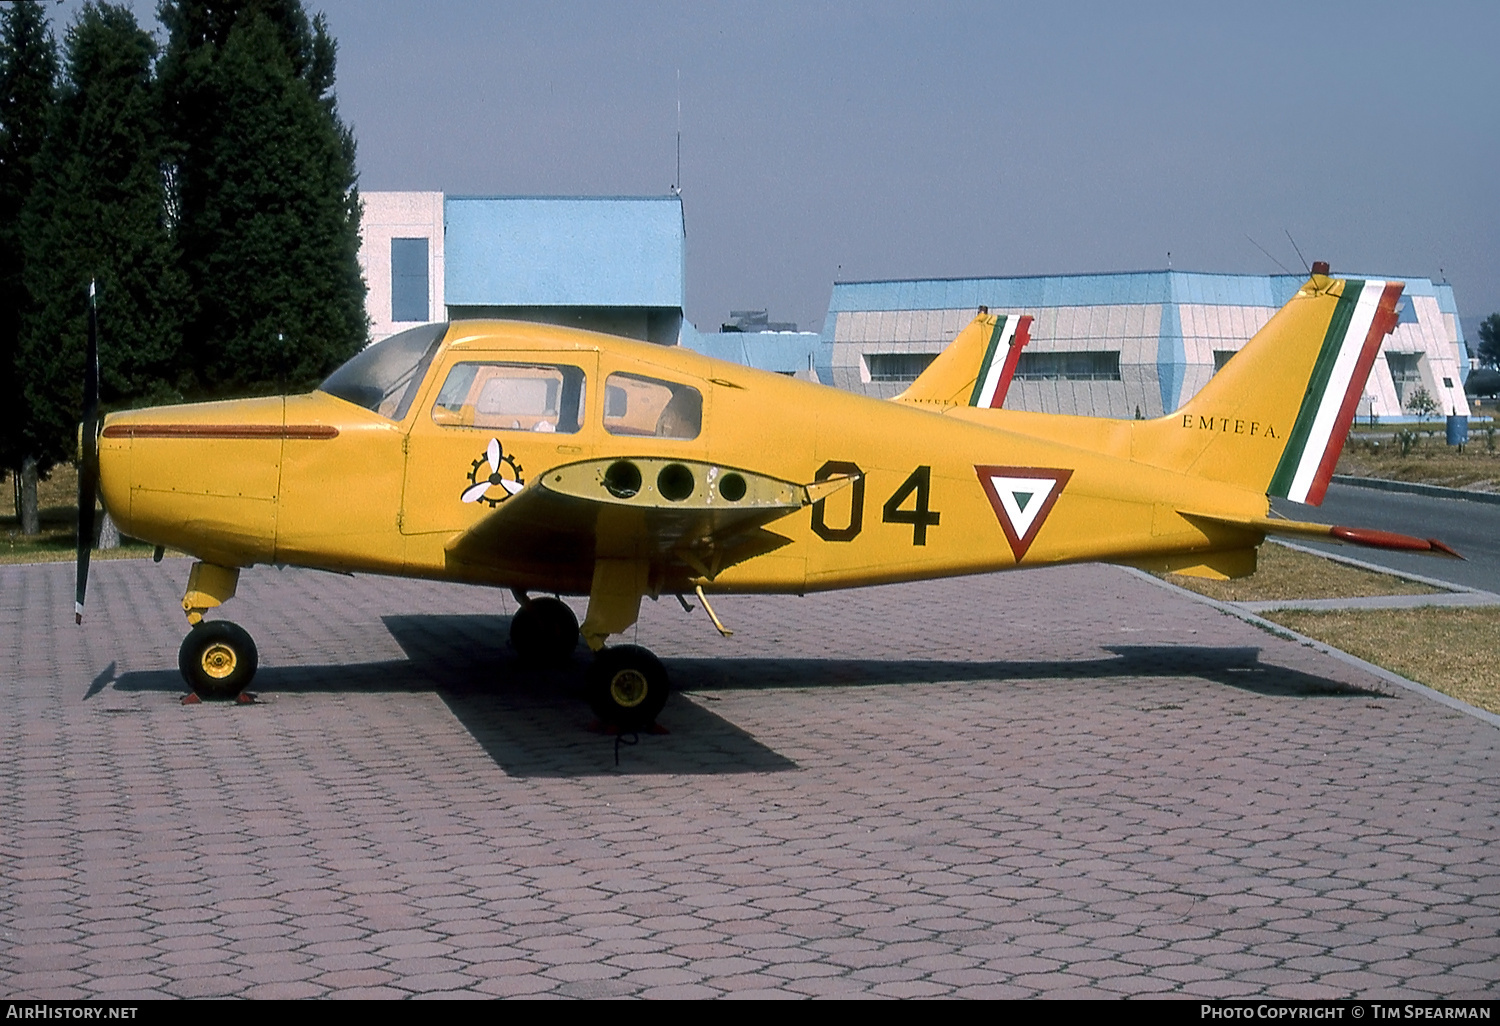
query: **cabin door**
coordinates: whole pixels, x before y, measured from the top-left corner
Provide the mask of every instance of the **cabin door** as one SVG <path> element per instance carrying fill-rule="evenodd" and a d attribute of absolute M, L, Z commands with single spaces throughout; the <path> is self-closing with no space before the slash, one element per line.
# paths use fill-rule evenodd
<path fill-rule="evenodd" d="M 405 535 L 457 534 L 500 507 L 534 478 L 551 467 L 591 458 L 597 429 L 596 356 L 593 352 L 512 352 L 461 354 L 443 370 L 441 383 L 427 409 L 418 411 L 407 439 L 401 529 Z"/>

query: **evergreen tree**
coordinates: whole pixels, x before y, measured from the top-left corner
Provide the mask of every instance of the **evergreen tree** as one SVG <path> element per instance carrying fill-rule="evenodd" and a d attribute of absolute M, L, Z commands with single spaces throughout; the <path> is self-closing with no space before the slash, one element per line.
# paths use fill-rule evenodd
<path fill-rule="evenodd" d="M 25 455 L 23 444 L 24 411 L 17 354 L 22 310 L 26 304 L 23 279 L 24 251 L 20 214 L 35 180 L 37 155 L 44 140 L 57 77 L 57 51 L 42 4 L 31 0 L 0 6 L 0 469 L 17 472 Z"/>
<path fill-rule="evenodd" d="M 1478 330 L 1480 342 L 1478 353 L 1480 362 L 1491 367 L 1500 367 L 1500 313 L 1492 313 L 1480 323 Z"/>
<path fill-rule="evenodd" d="M 179 239 L 194 302 L 186 338 L 192 366 L 204 391 L 262 391 L 311 385 L 362 347 L 368 339 L 363 280 L 358 264 L 359 208 L 352 134 L 340 123 L 333 94 L 335 47 L 321 16 L 310 22 L 298 0 L 171 0 L 160 7 L 170 37 L 160 73 L 174 143 Z"/>
<path fill-rule="evenodd" d="M 152 72 L 157 47 L 127 7 L 90 3 L 81 10 L 65 38 L 65 74 L 39 161 L 41 172 L 23 213 L 22 228 L 26 238 L 26 285 L 32 301 L 22 321 L 21 356 L 29 415 L 28 441 L 45 468 L 71 456 L 81 408 L 89 281 L 97 280 L 101 321 L 101 399 L 106 406 L 171 398 L 181 343 L 180 310 L 186 291 L 164 215 L 163 142 Z"/>

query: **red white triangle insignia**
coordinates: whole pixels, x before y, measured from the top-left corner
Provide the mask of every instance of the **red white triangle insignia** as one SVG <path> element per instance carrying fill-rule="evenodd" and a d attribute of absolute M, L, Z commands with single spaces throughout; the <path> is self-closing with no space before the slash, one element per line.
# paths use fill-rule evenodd
<path fill-rule="evenodd" d="M 1023 559 L 1073 473 L 1071 469 L 976 465 L 975 470 L 1018 563 Z"/>

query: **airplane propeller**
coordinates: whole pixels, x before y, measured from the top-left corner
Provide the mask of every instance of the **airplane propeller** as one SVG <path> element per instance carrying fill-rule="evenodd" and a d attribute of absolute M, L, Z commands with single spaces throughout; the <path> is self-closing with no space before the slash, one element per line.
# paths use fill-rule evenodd
<path fill-rule="evenodd" d="M 94 527 L 99 465 L 98 434 L 100 383 L 97 327 L 96 284 L 91 280 L 89 290 L 89 313 L 87 347 L 84 374 L 84 409 L 80 441 L 81 463 L 78 478 L 78 522 L 75 603 L 75 623 L 81 624 L 82 620 Z"/>

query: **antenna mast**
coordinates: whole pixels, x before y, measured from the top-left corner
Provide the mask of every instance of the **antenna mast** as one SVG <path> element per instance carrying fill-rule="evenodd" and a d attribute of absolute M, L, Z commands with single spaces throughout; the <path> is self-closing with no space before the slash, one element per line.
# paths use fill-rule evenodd
<path fill-rule="evenodd" d="M 681 115 L 682 111 L 681 96 L 681 74 L 680 67 L 677 71 L 677 94 L 676 98 L 677 114 L 676 143 L 676 168 L 672 192 L 676 195 L 680 195 L 681 189 L 681 160 L 682 122 Z"/>
<path fill-rule="evenodd" d="M 1312 274 L 1312 269 L 1308 264 L 1300 249 L 1288 230 L 1284 228 L 1284 231 L 1292 245 L 1300 260 L 1301 259 L 1308 274 Z"/>

